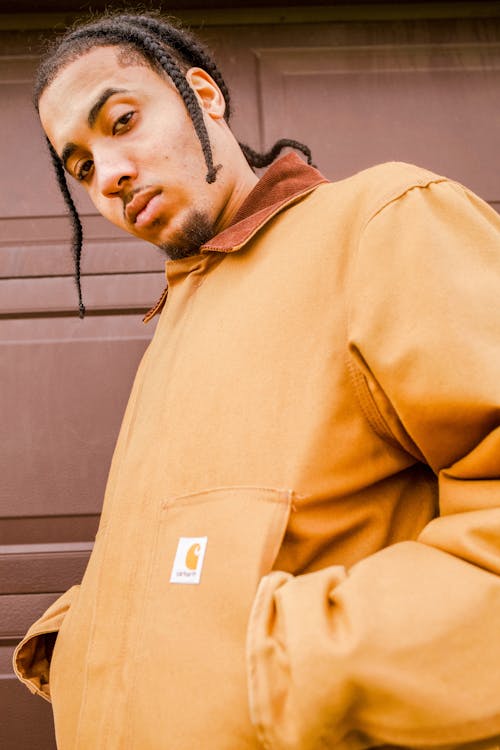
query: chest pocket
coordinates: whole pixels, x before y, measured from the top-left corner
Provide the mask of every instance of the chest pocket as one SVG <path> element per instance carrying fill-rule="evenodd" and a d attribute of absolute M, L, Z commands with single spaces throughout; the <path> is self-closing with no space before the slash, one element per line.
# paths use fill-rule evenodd
<path fill-rule="evenodd" d="M 236 487 L 211 490 L 165 500 L 161 508 L 146 604 L 137 646 L 138 666 L 133 700 L 129 703 L 127 747 L 137 750 L 167 747 L 171 750 L 191 750 L 198 747 L 208 750 L 240 750 L 259 747 L 249 718 L 245 664 L 245 639 L 249 613 L 260 578 L 271 570 L 281 544 L 290 512 L 292 492 L 261 488 Z"/>

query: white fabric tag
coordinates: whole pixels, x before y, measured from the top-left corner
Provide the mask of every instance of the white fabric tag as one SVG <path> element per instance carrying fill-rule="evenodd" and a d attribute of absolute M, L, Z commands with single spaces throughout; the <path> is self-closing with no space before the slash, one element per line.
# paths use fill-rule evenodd
<path fill-rule="evenodd" d="M 180 537 L 179 539 L 170 579 L 170 583 L 191 584 L 199 584 L 201 575 L 208 537 Z"/>

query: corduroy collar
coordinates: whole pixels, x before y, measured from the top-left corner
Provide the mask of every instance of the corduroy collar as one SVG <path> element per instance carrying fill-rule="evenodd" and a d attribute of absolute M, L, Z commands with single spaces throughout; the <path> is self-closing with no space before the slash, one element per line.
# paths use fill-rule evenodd
<path fill-rule="evenodd" d="M 279 212 L 323 183 L 328 181 L 317 169 L 308 165 L 294 153 L 290 153 L 273 163 L 252 190 L 238 210 L 231 225 L 215 236 L 200 248 L 200 253 L 213 252 L 229 253 L 239 250 L 272 218 Z M 161 312 L 167 298 L 168 288 L 166 288 L 158 301 L 146 314 L 143 319 L 145 323 L 149 322 L 157 313 Z"/>

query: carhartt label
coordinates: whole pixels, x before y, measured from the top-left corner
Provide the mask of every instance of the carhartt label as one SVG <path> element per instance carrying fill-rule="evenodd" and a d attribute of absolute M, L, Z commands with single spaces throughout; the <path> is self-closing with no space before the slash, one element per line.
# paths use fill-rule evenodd
<path fill-rule="evenodd" d="M 200 583 L 201 575 L 208 537 L 181 537 L 179 540 L 170 578 L 170 583 L 192 584 L 196 584 Z"/>

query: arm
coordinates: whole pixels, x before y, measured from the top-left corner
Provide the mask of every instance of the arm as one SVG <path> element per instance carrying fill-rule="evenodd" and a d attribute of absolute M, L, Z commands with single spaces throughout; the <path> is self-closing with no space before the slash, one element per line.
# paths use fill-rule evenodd
<path fill-rule="evenodd" d="M 347 571 L 338 566 L 295 578 L 279 571 L 262 580 L 249 623 L 248 650 L 251 713 L 265 747 L 275 750 L 331 748 L 353 750 L 387 744 L 419 747 L 497 748 L 500 743 L 500 276 L 499 220 L 495 213 L 474 196 L 452 182 L 441 181 L 410 190 L 380 210 L 366 225 L 353 278 L 349 336 L 351 355 L 372 413 L 380 415 L 373 426 L 378 433 L 383 422 L 390 440 L 404 434 L 415 445 L 439 478 L 440 515 L 424 528 L 418 540 L 399 543 L 370 556 Z"/>

